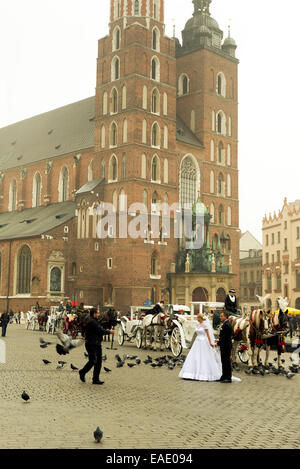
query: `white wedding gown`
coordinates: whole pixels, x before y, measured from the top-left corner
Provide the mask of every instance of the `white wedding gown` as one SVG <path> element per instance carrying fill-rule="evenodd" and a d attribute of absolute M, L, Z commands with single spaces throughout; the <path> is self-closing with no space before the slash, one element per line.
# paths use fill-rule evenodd
<path fill-rule="evenodd" d="M 218 350 L 210 345 L 207 335 L 206 330 L 209 332 L 212 344 L 215 341 L 212 330 L 208 323 L 208 319 L 196 325 L 195 331 L 197 336 L 187 356 L 179 375 L 180 378 L 202 381 L 218 381 L 222 375 L 222 367 L 220 355 Z M 232 381 L 240 381 L 239 378 L 232 377 Z"/>

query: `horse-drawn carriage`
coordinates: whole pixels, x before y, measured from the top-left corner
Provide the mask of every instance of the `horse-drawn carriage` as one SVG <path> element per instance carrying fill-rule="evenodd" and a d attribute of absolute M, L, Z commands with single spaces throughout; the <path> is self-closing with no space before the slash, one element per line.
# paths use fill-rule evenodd
<path fill-rule="evenodd" d="M 60 328 L 60 324 L 63 319 L 64 311 L 61 311 L 59 306 L 52 306 L 51 305 L 49 314 L 47 318 L 46 328 L 46 332 L 49 333 L 54 334 L 55 331 Z"/>
<path fill-rule="evenodd" d="M 49 310 L 48 309 L 44 307 L 40 307 L 32 306 L 30 311 L 26 312 L 25 328 L 28 329 L 34 330 L 38 327 L 39 330 L 46 330 L 46 326 L 47 320 L 49 314 Z"/>
<path fill-rule="evenodd" d="M 125 339 L 129 342 L 136 339 L 136 344 L 139 349 L 142 343 L 142 323 L 143 319 L 149 310 L 150 311 L 153 307 L 139 306 L 132 306 L 131 310 L 129 315 L 123 315 L 120 320 L 117 332 L 117 340 L 119 345 L 122 346 Z"/>

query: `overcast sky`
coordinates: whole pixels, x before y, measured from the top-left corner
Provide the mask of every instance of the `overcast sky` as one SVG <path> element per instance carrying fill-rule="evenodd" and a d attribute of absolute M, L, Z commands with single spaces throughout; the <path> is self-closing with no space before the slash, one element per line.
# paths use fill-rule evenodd
<path fill-rule="evenodd" d="M 227 36 L 228 22 L 231 18 L 231 34 L 238 44 L 237 56 L 240 60 L 239 73 L 239 169 L 240 227 L 243 232 L 248 230 L 261 241 L 261 224 L 264 214 L 281 208 L 285 196 L 289 202 L 300 199 L 300 177 L 298 140 L 299 136 L 299 24 L 300 0 L 212 0 L 211 13 Z M 32 116 L 94 95 L 96 78 L 97 41 L 108 33 L 109 11 L 109 0 L 0 0 L 0 128 Z M 192 0 L 165 0 L 166 34 L 172 36 L 173 18 L 176 25 L 176 35 L 181 41 L 181 32 L 193 11 Z"/>

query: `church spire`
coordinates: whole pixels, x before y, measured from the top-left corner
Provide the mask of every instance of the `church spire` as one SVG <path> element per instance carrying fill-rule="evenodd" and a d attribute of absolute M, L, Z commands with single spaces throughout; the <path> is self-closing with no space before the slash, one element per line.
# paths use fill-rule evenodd
<path fill-rule="evenodd" d="M 194 6 L 194 14 L 201 12 L 202 14 L 206 14 L 210 16 L 210 11 L 209 11 L 211 0 L 193 0 Z"/>

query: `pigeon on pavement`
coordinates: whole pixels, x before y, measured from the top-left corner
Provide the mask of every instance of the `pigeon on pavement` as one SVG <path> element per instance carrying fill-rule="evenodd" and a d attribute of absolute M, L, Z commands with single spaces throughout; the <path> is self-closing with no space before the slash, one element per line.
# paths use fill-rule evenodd
<path fill-rule="evenodd" d="M 106 367 L 104 367 L 105 372 L 111 372 L 111 369 L 110 369 Z"/>
<path fill-rule="evenodd" d="M 128 367 L 132 368 L 133 367 L 137 365 L 133 363 L 132 363 L 127 363 Z"/>
<path fill-rule="evenodd" d="M 72 364 L 70 366 L 72 370 L 76 371 L 77 370 L 79 369 Z"/>
<path fill-rule="evenodd" d="M 51 362 L 45 359 L 41 360 L 43 361 L 45 365 L 50 364 L 51 364 Z"/>
<path fill-rule="evenodd" d="M 24 391 L 26 390 L 24 390 L 21 396 L 24 401 L 27 402 L 30 400 L 30 396 Z"/>
<path fill-rule="evenodd" d="M 99 425 L 96 430 L 94 432 L 94 437 L 96 442 L 98 443 L 102 440 L 103 434 L 103 433 L 100 428 Z"/>

